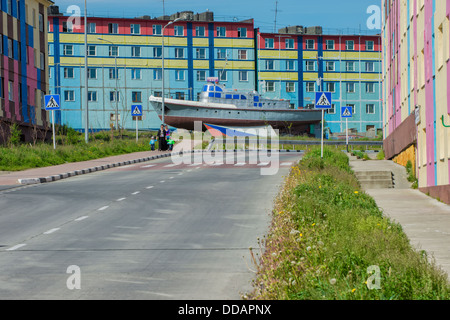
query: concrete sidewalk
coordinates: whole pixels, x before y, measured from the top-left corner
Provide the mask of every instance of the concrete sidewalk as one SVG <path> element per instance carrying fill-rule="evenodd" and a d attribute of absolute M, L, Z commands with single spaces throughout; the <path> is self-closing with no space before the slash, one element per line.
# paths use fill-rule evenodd
<path fill-rule="evenodd" d="M 450 274 L 450 206 L 436 200 L 426 195 L 419 191 L 410 188 L 411 184 L 407 181 L 405 168 L 390 161 L 384 160 L 375 160 L 363 161 L 349 155 L 350 159 L 350 164 L 354 171 L 392 171 L 395 183 L 393 188 L 385 189 L 381 188 L 375 189 L 366 189 L 365 192 L 374 198 L 377 204 L 387 217 L 400 224 L 408 237 L 412 246 L 419 250 L 424 250 L 435 259 L 437 265 L 441 267 L 447 274 Z"/>

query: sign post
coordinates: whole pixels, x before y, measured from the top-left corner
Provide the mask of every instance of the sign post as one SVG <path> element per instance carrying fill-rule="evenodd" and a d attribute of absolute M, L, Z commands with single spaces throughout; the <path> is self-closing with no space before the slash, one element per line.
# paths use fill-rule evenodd
<path fill-rule="evenodd" d="M 52 121 L 53 141 L 53 146 L 55 150 L 56 148 L 55 125 L 55 120 L 54 111 L 56 110 L 60 110 L 60 96 L 58 95 L 45 95 L 44 98 L 45 105 L 45 109 L 48 111 L 52 111 Z"/>
<path fill-rule="evenodd" d="M 322 117 L 321 126 L 322 124 L 321 131 L 321 158 L 323 158 L 324 133 L 324 110 L 327 109 L 331 109 L 332 107 L 331 92 L 316 92 L 315 103 L 315 108 L 317 109 L 321 109 L 322 111 Z"/>
<path fill-rule="evenodd" d="M 346 140 L 347 154 L 349 151 L 349 145 L 348 126 L 348 118 L 352 118 L 352 111 L 353 111 L 351 106 L 343 106 L 345 107 L 341 107 L 341 118 L 345 118 L 346 120 Z"/>
<path fill-rule="evenodd" d="M 138 117 L 142 117 L 143 116 L 142 105 L 133 105 L 131 109 L 132 111 L 132 116 L 135 117 L 136 121 L 136 142 L 138 142 Z"/>

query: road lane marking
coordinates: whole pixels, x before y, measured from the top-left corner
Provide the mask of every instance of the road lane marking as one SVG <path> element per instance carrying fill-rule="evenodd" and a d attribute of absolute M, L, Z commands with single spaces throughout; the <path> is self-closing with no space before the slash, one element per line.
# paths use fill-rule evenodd
<path fill-rule="evenodd" d="M 8 249 L 5 250 L 7 251 L 13 251 L 18 249 L 24 246 L 26 246 L 26 244 L 19 244 L 17 245 L 12 247 Z"/>
<path fill-rule="evenodd" d="M 174 179 L 174 177 L 170 177 L 169 179 Z"/>
<path fill-rule="evenodd" d="M 140 193 L 140 191 L 135 191 L 137 192 L 132 193 L 132 195 L 136 195 Z"/>
<path fill-rule="evenodd" d="M 161 180 L 163 181 L 160 181 L 160 183 L 165 183 L 165 180 Z"/>
<path fill-rule="evenodd" d="M 269 162 L 261 162 L 263 163 L 259 163 L 258 166 L 265 166 L 269 165 Z"/>
<path fill-rule="evenodd" d="M 98 211 L 103 211 L 107 209 L 108 207 L 109 209 L 109 206 L 106 206 L 99 208 Z"/>
<path fill-rule="evenodd" d="M 244 166 L 247 164 L 245 163 L 236 163 L 235 166 Z"/>
<path fill-rule="evenodd" d="M 174 167 L 180 165 L 178 164 L 170 164 L 163 167 L 168 168 Z"/>
<path fill-rule="evenodd" d="M 83 216 L 81 217 L 80 217 L 74 220 L 75 221 L 81 221 L 88 218 L 90 216 Z"/>
<path fill-rule="evenodd" d="M 125 196 L 124 198 L 120 198 L 115 201 L 120 202 L 127 199 L 125 198 Z"/>
<path fill-rule="evenodd" d="M 142 168 L 148 168 L 156 166 L 154 165 L 146 165 L 144 166 L 140 167 Z"/>
<path fill-rule="evenodd" d="M 126 165 L 128 166 L 123 166 L 117 168 L 119 169 L 123 169 L 128 168 L 135 167 L 135 165 Z"/>
<path fill-rule="evenodd" d="M 55 228 L 51 229 L 43 233 L 44 234 L 49 235 L 47 234 L 51 234 L 61 229 L 59 228 Z"/>
<path fill-rule="evenodd" d="M 290 162 L 285 162 L 280 165 L 282 166 L 290 166 L 294 163 Z"/>
<path fill-rule="evenodd" d="M 150 186 L 146 187 L 146 189 L 151 189 L 155 187 L 153 186 Z"/>

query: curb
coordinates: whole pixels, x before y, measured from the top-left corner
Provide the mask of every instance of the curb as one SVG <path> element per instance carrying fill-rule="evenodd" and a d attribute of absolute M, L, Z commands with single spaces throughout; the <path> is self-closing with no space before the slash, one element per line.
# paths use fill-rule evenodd
<path fill-rule="evenodd" d="M 29 185 L 47 183 L 56 181 L 72 177 L 105 170 L 112 168 L 143 162 L 145 162 L 161 158 L 169 157 L 173 155 L 185 154 L 190 153 L 200 153 L 207 152 L 207 150 L 190 150 L 192 151 L 177 152 L 169 153 L 131 160 L 103 165 L 84 169 L 77 170 L 60 174 L 44 177 L 34 178 L 30 178 L 18 179 L 19 184 L 24 185 Z M 287 152 L 298 153 L 305 152 L 302 150 L 279 150 L 279 152 Z M 245 151 L 243 150 L 229 150 L 235 153 Z M 261 150 L 244 150 L 247 151 L 263 151 Z M 272 152 L 272 150 L 267 150 L 267 152 Z M 215 153 L 215 150 L 209 151 Z"/>

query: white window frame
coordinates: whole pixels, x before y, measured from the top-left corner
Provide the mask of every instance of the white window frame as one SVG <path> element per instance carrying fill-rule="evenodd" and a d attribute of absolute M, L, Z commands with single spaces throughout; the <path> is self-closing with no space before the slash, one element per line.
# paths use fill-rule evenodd
<path fill-rule="evenodd" d="M 295 86 L 295 82 L 286 82 L 286 92 L 292 93 L 296 92 Z"/>
<path fill-rule="evenodd" d="M 265 84 L 265 91 L 268 92 L 275 92 L 275 81 L 266 81 Z"/>
<path fill-rule="evenodd" d="M 227 81 L 227 71 L 225 70 L 220 70 L 219 69 L 218 74 L 219 81 Z"/>
<path fill-rule="evenodd" d="M 141 25 L 139 24 L 131 24 L 130 27 L 130 34 L 135 35 L 140 35 L 141 33 Z"/>
<path fill-rule="evenodd" d="M 345 44 L 347 52 L 348 51 L 352 51 L 356 50 L 354 48 L 354 40 L 346 40 L 346 44 Z"/>
<path fill-rule="evenodd" d="M 249 81 L 248 76 L 248 71 L 239 71 L 239 81 L 242 82 L 247 82 Z"/>
<path fill-rule="evenodd" d="M 286 60 L 286 70 L 289 71 L 294 71 L 295 69 L 295 60 Z"/>
<path fill-rule="evenodd" d="M 286 49 L 295 49 L 295 43 L 294 39 L 290 38 L 286 38 L 288 39 L 285 39 L 285 45 Z"/>
<path fill-rule="evenodd" d="M 245 49 L 239 49 L 238 52 L 238 59 L 241 60 L 247 60 L 248 58 L 248 51 Z"/>
<path fill-rule="evenodd" d="M 197 81 L 206 81 L 206 71 L 204 70 L 197 70 Z"/>
<path fill-rule="evenodd" d="M 98 98 L 97 93 L 97 91 L 88 91 L 88 101 L 91 102 L 97 102 Z"/>
<path fill-rule="evenodd" d="M 306 92 L 315 92 L 315 87 L 316 83 L 314 82 L 306 82 L 305 84 L 305 88 Z M 312 89 L 311 87 L 312 84 Z"/>
<path fill-rule="evenodd" d="M 372 115 L 376 113 L 375 108 L 375 104 L 371 103 L 370 104 L 366 104 L 366 114 L 370 114 Z M 371 106 L 373 108 L 373 112 L 369 112 L 369 106 Z"/>
<path fill-rule="evenodd" d="M 247 38 L 247 28 L 240 27 L 239 29 L 238 27 L 238 37 L 241 38 Z"/>
<path fill-rule="evenodd" d="M 266 38 L 265 41 L 265 48 L 268 49 L 273 49 L 274 47 L 274 39 L 272 38 Z"/>
<path fill-rule="evenodd" d="M 73 50 L 73 45 L 63 45 L 63 55 L 66 56 L 72 56 L 74 55 Z M 70 51 L 70 55 L 69 53 Z"/>
<path fill-rule="evenodd" d="M 184 36 L 184 26 L 181 26 L 178 25 L 174 26 L 174 36 Z"/>
<path fill-rule="evenodd" d="M 73 67 L 64 67 L 64 79 L 73 79 L 75 78 L 75 74 L 74 69 Z"/>
<path fill-rule="evenodd" d="M 335 62 L 333 61 L 326 61 L 326 71 L 328 72 L 335 71 Z M 332 66 L 332 68 L 329 67 Z"/>
<path fill-rule="evenodd" d="M 131 47 L 131 56 L 134 57 L 141 57 L 141 51 L 142 51 L 140 46 L 135 46 Z"/>
<path fill-rule="evenodd" d="M 152 25 L 152 31 L 153 35 L 162 35 L 162 26 L 160 25 Z"/>
<path fill-rule="evenodd" d="M 175 48 L 175 58 L 178 59 L 184 59 L 184 48 Z"/>
<path fill-rule="evenodd" d="M 226 27 L 222 26 L 218 26 L 216 29 L 216 37 L 226 37 Z"/>
<path fill-rule="evenodd" d="M 75 101 L 75 94 L 74 90 L 65 90 L 64 93 L 64 101 L 68 102 L 72 102 Z"/>
<path fill-rule="evenodd" d="M 306 71 L 315 71 L 315 61 L 306 61 Z M 312 69 L 311 67 L 312 65 Z"/>
<path fill-rule="evenodd" d="M 325 49 L 328 50 L 334 50 L 335 46 L 335 41 L 330 39 L 328 40 L 326 40 L 326 45 Z"/>
<path fill-rule="evenodd" d="M 306 42 L 306 49 L 309 50 L 314 50 L 315 46 L 315 40 L 313 39 L 307 39 Z M 311 45 L 312 43 L 312 47 Z"/>
<path fill-rule="evenodd" d="M 206 59 L 206 49 L 204 48 L 196 48 L 196 59 Z"/>
<path fill-rule="evenodd" d="M 203 26 L 196 26 L 196 36 L 199 37 L 204 37 L 205 35 L 205 27 Z"/>
<path fill-rule="evenodd" d="M 138 68 L 132 68 L 131 71 L 131 76 L 132 80 L 142 80 L 142 69 Z"/>
<path fill-rule="evenodd" d="M 116 45 L 112 46 L 109 46 L 109 57 L 119 57 L 119 46 L 115 46 Z M 116 49 L 116 53 L 114 56 L 114 49 Z"/>
<path fill-rule="evenodd" d="M 175 80 L 178 81 L 184 81 L 185 79 L 185 70 L 175 70 Z"/>

